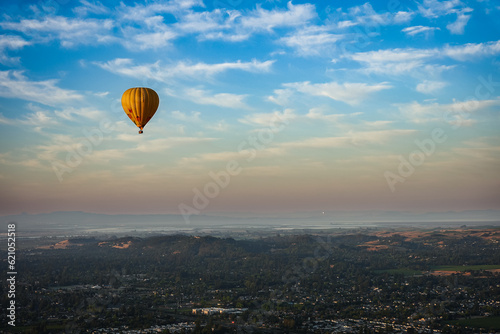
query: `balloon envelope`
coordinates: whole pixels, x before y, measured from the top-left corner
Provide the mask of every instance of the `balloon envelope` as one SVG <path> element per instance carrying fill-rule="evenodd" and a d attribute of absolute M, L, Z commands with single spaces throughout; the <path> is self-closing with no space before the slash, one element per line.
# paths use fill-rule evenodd
<path fill-rule="evenodd" d="M 153 90 L 149 88 L 139 87 L 134 88 L 130 88 L 123 93 L 121 101 L 123 109 L 128 116 L 140 129 L 139 133 L 142 133 L 144 127 L 154 115 L 159 105 L 159 98 L 157 93 Z"/>

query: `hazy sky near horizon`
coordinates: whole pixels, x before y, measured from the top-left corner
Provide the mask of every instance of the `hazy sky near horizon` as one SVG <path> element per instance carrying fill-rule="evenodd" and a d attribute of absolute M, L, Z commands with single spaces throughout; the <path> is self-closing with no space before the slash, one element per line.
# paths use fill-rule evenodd
<path fill-rule="evenodd" d="M 33 213 L 73 210 L 104 213 L 163 213 L 278 212 L 356 210 L 435 211 L 499 209 L 500 198 L 500 3 L 490 0 L 342 1 L 289 1 L 203 0 L 141 1 L 44 0 L 38 1 L 1 1 L 0 38 L 0 214 Z M 160 96 L 160 107 L 141 135 L 122 110 L 119 99 L 127 88 L 141 86 L 153 88 Z"/>

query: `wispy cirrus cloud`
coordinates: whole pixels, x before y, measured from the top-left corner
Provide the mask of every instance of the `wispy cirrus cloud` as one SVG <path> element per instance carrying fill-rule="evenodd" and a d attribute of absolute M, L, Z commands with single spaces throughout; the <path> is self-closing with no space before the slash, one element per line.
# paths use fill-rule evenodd
<path fill-rule="evenodd" d="M 375 11 L 371 4 L 367 2 L 363 5 L 350 7 L 345 10 L 340 8 L 336 11 L 330 13 L 328 23 L 319 25 L 311 23 L 291 31 L 279 39 L 278 42 L 294 50 L 297 55 L 302 56 L 321 56 L 326 57 L 331 56 L 338 51 L 339 41 L 354 41 L 360 38 L 364 40 L 367 36 L 372 37 L 379 34 L 378 29 L 373 29 L 373 27 L 404 24 L 412 20 L 415 15 L 413 11 L 381 12 Z"/>
<path fill-rule="evenodd" d="M 328 49 L 332 50 L 336 42 L 346 37 L 344 35 L 340 34 L 331 33 L 327 27 L 312 26 L 302 29 L 293 32 L 284 37 L 280 38 L 279 42 L 290 48 L 295 49 L 297 54 L 303 56 L 316 56 L 321 55 L 326 56 L 329 54 Z"/>
<path fill-rule="evenodd" d="M 19 36 L 11 35 L 0 35 L 0 64 L 8 64 L 19 63 L 19 57 L 11 57 L 6 53 L 10 50 L 17 50 L 21 49 L 26 46 L 32 43 L 28 41 Z"/>
<path fill-rule="evenodd" d="M 380 12 L 375 11 L 371 4 L 367 1 L 365 4 L 357 6 L 350 7 L 347 11 L 342 13 L 342 17 L 349 20 L 350 22 L 354 22 L 356 25 L 369 26 L 383 26 L 393 24 L 400 24 L 408 22 L 414 17 L 414 13 L 409 11 L 402 11 L 392 12 L 388 11 Z"/>
<path fill-rule="evenodd" d="M 169 45 L 165 43 L 159 43 L 167 34 L 170 39 L 188 35 L 194 35 L 200 40 L 220 40 L 232 42 L 240 42 L 246 40 L 256 33 L 273 33 L 274 29 L 281 28 L 292 28 L 303 25 L 317 16 L 314 5 L 308 4 L 293 5 L 290 1 L 286 8 L 266 9 L 259 6 L 251 10 L 231 10 L 216 8 L 211 11 L 194 11 L 195 7 L 204 7 L 203 1 L 186 1 L 185 4 L 181 1 L 168 3 L 157 3 L 145 5 L 136 5 L 132 7 L 122 4 L 119 8 L 117 21 L 126 26 L 126 37 L 134 39 L 137 37 L 134 28 L 125 23 L 132 21 L 145 26 L 149 31 L 142 34 L 156 38 L 157 43 L 144 44 L 143 48 L 163 46 Z M 168 12 L 175 16 L 176 22 L 169 24 L 164 23 L 162 14 Z"/>
<path fill-rule="evenodd" d="M 85 0 L 80 0 L 81 5 L 74 8 L 73 11 L 76 15 L 81 16 L 87 16 L 88 14 L 105 15 L 110 13 L 111 11 L 108 7 L 104 6 L 100 1 L 94 2 L 93 3 Z"/>
<path fill-rule="evenodd" d="M 293 5 L 291 1 L 287 3 L 287 10 L 278 9 L 268 10 L 258 7 L 242 18 L 241 23 L 242 27 L 254 30 L 262 30 L 271 31 L 275 28 L 282 27 L 291 27 L 302 26 L 317 16 L 315 6 L 311 4 Z"/>
<path fill-rule="evenodd" d="M 456 13 L 457 10 L 463 6 L 463 3 L 459 0 L 449 0 L 445 1 L 433 0 L 423 0 L 423 2 L 419 3 L 418 8 L 421 15 L 428 18 L 438 18 L 438 17 L 451 14 Z"/>
<path fill-rule="evenodd" d="M 8 21 L 0 22 L 0 27 L 5 30 L 15 31 L 20 32 L 31 38 L 32 42 L 43 43 L 58 39 L 63 47 L 71 47 L 78 45 L 98 44 L 104 42 L 108 42 L 114 38 L 110 33 L 114 25 L 113 19 L 71 18 L 59 16 L 48 16 L 41 19 L 23 19 L 18 22 L 12 21 Z"/>
<path fill-rule="evenodd" d="M 394 129 L 390 130 L 364 131 L 350 132 L 343 136 L 333 137 L 312 137 L 301 140 L 276 143 L 272 145 L 259 149 L 257 154 L 251 152 L 243 146 L 239 151 L 227 151 L 198 154 L 192 157 L 187 157 L 180 160 L 181 165 L 191 166 L 206 163 L 223 161 L 238 160 L 252 156 L 262 161 L 268 159 L 272 159 L 276 157 L 280 157 L 293 155 L 299 149 L 327 149 L 344 148 L 364 146 L 376 146 L 384 144 L 398 137 L 411 135 L 416 133 L 416 130 L 407 130 Z"/>
<path fill-rule="evenodd" d="M 447 86 L 447 83 L 439 81 L 425 80 L 424 81 L 420 83 L 416 86 L 416 90 L 421 93 L 428 94 L 435 94 L 442 90 L 443 88 Z"/>
<path fill-rule="evenodd" d="M 249 62 L 244 62 L 240 61 L 209 64 L 201 62 L 193 64 L 185 62 L 179 62 L 175 64 L 163 65 L 158 61 L 154 63 L 135 65 L 134 60 L 127 58 L 118 58 L 113 60 L 105 62 L 94 62 L 94 64 L 108 71 L 113 73 L 136 78 L 147 78 L 152 80 L 165 82 L 173 78 L 182 79 L 189 79 L 210 78 L 225 71 L 238 70 L 249 72 L 269 72 L 274 60 L 263 61 L 253 60 Z"/>
<path fill-rule="evenodd" d="M 54 111 L 55 115 L 65 120 L 75 120 L 82 117 L 85 118 L 97 121 L 101 119 L 105 114 L 104 112 L 98 109 L 90 107 L 74 108 L 76 107 L 68 107 L 63 109 Z"/>
<path fill-rule="evenodd" d="M 355 53 L 347 57 L 364 65 L 360 70 L 361 71 L 367 73 L 397 75 L 406 74 L 418 70 L 427 70 L 433 68 L 440 69 L 433 64 L 426 68 L 427 62 L 438 54 L 437 49 L 412 49 L 414 48 L 400 49 L 395 49 L 381 50 Z"/>
<path fill-rule="evenodd" d="M 471 9 L 467 10 L 468 9 L 464 10 L 460 11 L 462 12 L 457 13 L 457 18 L 455 22 L 451 23 L 450 23 L 445 27 L 453 34 L 464 34 L 465 28 L 468 22 L 471 17 L 471 15 L 466 15 L 466 13 L 472 11 Z"/>
<path fill-rule="evenodd" d="M 395 137 L 409 135 L 416 133 L 418 131 L 414 130 L 392 129 L 390 130 L 366 131 L 351 131 L 347 134 L 343 136 L 333 137 L 313 137 L 305 140 L 281 143 L 278 146 L 285 149 L 310 148 L 335 148 L 371 145 L 378 145 L 386 143 Z"/>
<path fill-rule="evenodd" d="M 122 44 L 129 49 L 140 50 L 157 49 L 166 47 L 171 46 L 173 42 L 178 36 L 178 34 L 170 29 L 166 28 L 164 29 L 158 30 L 151 32 L 141 32 L 135 31 L 126 33 L 132 37 L 123 39 Z M 135 30 L 134 28 L 130 28 L 126 30 Z"/>
<path fill-rule="evenodd" d="M 481 58 L 498 55 L 500 54 L 500 40 L 496 41 L 492 41 L 483 43 L 469 43 L 462 45 L 451 46 L 447 46 L 442 49 L 442 54 L 453 59 L 461 61 L 475 60 Z"/>
<path fill-rule="evenodd" d="M 418 25 L 420 26 L 413 26 L 402 29 L 402 32 L 409 36 L 413 36 L 421 34 L 428 36 L 437 30 L 441 29 L 437 27 L 433 27 Z"/>
<path fill-rule="evenodd" d="M 484 43 L 470 43 L 462 45 L 446 46 L 439 48 L 424 49 L 408 48 L 403 48 L 389 49 L 355 53 L 344 56 L 363 65 L 360 71 L 367 73 L 398 75 L 416 73 L 420 71 L 421 73 L 434 74 L 454 68 L 455 65 L 443 64 L 443 59 L 450 58 L 459 61 L 466 61 L 479 59 L 500 54 L 500 41 L 493 41 Z"/>
<path fill-rule="evenodd" d="M 286 89 L 276 89 L 273 91 L 274 95 L 270 95 L 265 98 L 269 101 L 279 105 L 284 106 L 288 105 L 290 103 L 290 99 L 294 93 L 293 89 L 288 88 L 284 88 Z"/>
<path fill-rule="evenodd" d="M 311 108 L 306 115 L 306 118 L 330 122 L 336 122 L 348 115 L 346 114 L 325 114 L 324 110 L 323 110 L 319 108 Z"/>
<path fill-rule="evenodd" d="M 143 142 L 138 143 L 136 147 L 131 149 L 131 151 L 146 152 L 150 153 L 163 151 L 177 146 L 188 144 L 194 144 L 204 142 L 209 142 L 217 140 L 217 138 L 191 137 L 170 137 L 168 138 L 162 138 L 154 139 Z"/>
<path fill-rule="evenodd" d="M 162 14 L 169 13 L 180 15 L 194 7 L 205 7 L 202 0 L 174 0 L 172 1 L 161 1 L 142 4 L 138 3 L 134 4 L 134 6 L 129 6 L 124 3 L 122 3 L 115 9 L 117 13 L 117 17 L 119 21 L 147 22 L 149 20 Z"/>
<path fill-rule="evenodd" d="M 201 113 L 196 111 L 192 111 L 190 115 L 189 115 L 186 113 L 179 111 L 173 111 L 171 114 L 174 119 L 185 122 L 192 122 L 196 123 L 197 122 L 201 122 L 201 118 L 200 117 Z"/>
<path fill-rule="evenodd" d="M 450 23 L 445 27 L 453 34 L 463 34 L 465 27 L 470 19 L 470 15 L 466 15 L 474 10 L 470 8 L 463 3 L 459 0 L 440 1 L 436 0 L 425 0 L 417 6 L 420 14 L 425 17 L 431 19 L 435 19 L 444 16 L 452 15 L 456 15 L 456 20 Z"/>
<path fill-rule="evenodd" d="M 240 123 L 251 125 L 263 127 L 273 127 L 282 125 L 287 123 L 297 117 L 293 109 L 286 109 L 281 112 L 277 111 L 269 113 L 256 113 L 248 115 L 238 120 Z"/>
<path fill-rule="evenodd" d="M 60 104 L 64 104 L 83 99 L 83 96 L 74 91 L 58 87 L 56 79 L 40 81 L 33 81 L 26 77 L 22 71 L 16 71 L 10 70 L 8 71 L 0 71 L 0 96 L 7 98 L 16 98 L 28 101 L 35 102 L 50 106 L 57 106 Z"/>
<path fill-rule="evenodd" d="M 213 94 L 210 92 L 205 90 L 193 88 L 189 88 L 184 90 L 184 96 L 195 103 L 199 104 L 212 105 L 229 108 L 242 109 L 247 109 L 249 108 L 243 101 L 246 95 L 241 95 L 226 93 L 221 93 Z"/>
<path fill-rule="evenodd" d="M 384 82 L 372 85 L 364 83 L 340 83 L 336 82 L 320 83 L 314 84 L 307 81 L 303 82 L 289 83 L 283 85 L 286 87 L 292 88 L 299 92 L 314 96 L 324 96 L 334 100 L 340 101 L 352 105 L 358 105 L 370 95 L 379 91 L 392 88 L 392 86 Z"/>
<path fill-rule="evenodd" d="M 402 116 L 407 120 L 413 123 L 422 124 L 432 122 L 445 122 L 454 125 L 472 125 L 476 121 L 470 118 L 473 113 L 479 112 L 488 109 L 488 108 L 500 106 L 500 99 L 491 99 L 489 100 L 454 101 L 456 102 L 445 104 L 441 104 L 436 102 L 422 103 L 416 101 L 409 103 L 396 105 L 398 108 Z"/>
<path fill-rule="evenodd" d="M 31 112 L 22 115 L 22 117 L 16 118 L 7 118 L 0 114 L 0 123 L 11 125 L 20 126 L 42 133 L 42 129 L 50 128 L 54 129 L 63 125 L 67 129 L 71 129 L 76 123 L 80 128 L 82 125 L 82 120 L 90 120 L 94 126 L 105 117 L 105 113 L 97 108 L 84 107 L 78 108 L 70 106 L 60 109 L 49 108 L 33 103 L 28 103 L 26 108 Z M 77 122 L 72 125 L 71 122 Z"/>

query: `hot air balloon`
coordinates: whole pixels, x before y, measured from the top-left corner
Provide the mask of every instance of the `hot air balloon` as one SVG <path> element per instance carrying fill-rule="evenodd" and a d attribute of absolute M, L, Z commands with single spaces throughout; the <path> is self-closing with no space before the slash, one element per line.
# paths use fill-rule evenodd
<path fill-rule="evenodd" d="M 123 93 L 121 100 L 122 106 L 125 112 L 128 116 L 140 129 L 139 134 L 142 134 L 144 127 L 154 115 L 159 105 L 159 98 L 157 93 L 153 90 L 149 88 L 139 87 L 134 88 L 130 88 Z"/>

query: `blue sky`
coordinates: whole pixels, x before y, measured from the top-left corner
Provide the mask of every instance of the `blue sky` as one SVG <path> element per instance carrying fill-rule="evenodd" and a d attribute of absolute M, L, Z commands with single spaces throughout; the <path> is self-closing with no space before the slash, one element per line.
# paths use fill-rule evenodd
<path fill-rule="evenodd" d="M 247 212 L 255 214 L 304 212 L 386 210 L 419 212 L 499 209 L 500 197 L 500 139 L 499 135 L 500 81 L 500 3 L 493 1 L 424 0 L 412 1 L 333 2 L 216 0 L 156 1 L 136 2 L 48 0 L 35 2 L 2 2 L 0 25 L 0 214 L 31 213 L 72 210 L 106 213 L 140 213 L 205 214 Z M 119 98 L 129 87 L 150 87 L 160 95 L 160 107 L 141 135 L 122 110 Z"/>

